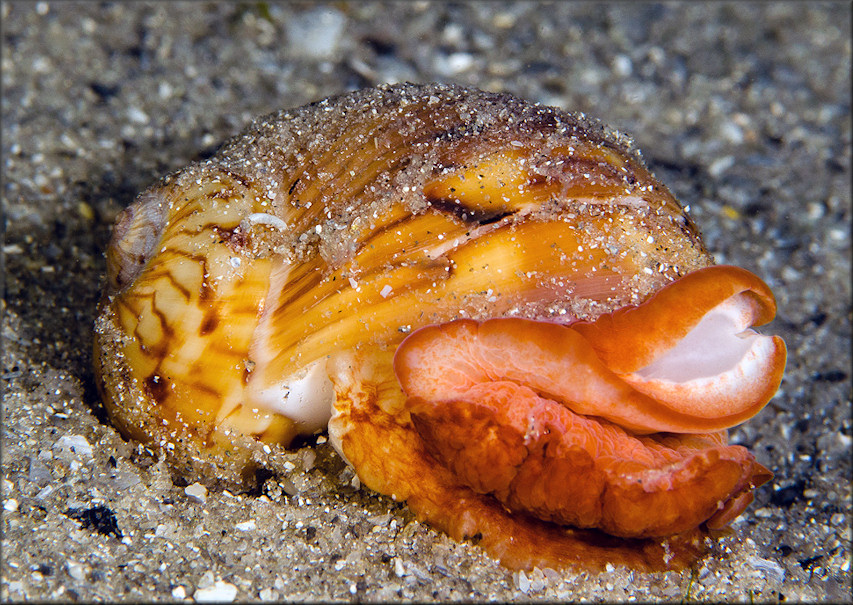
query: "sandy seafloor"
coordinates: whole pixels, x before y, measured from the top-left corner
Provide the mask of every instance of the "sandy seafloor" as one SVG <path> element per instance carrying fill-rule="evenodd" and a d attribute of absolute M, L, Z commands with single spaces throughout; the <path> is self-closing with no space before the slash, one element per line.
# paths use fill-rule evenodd
<path fill-rule="evenodd" d="M 2 7 L 2 138 L 5 282 L 3 309 L 2 600 L 338 600 L 851 601 L 850 138 L 850 3 L 670 4 L 336 2 L 329 4 L 3 2 Z M 196 493 L 172 482 L 167 468 L 113 430 L 100 407 L 91 369 L 91 328 L 105 270 L 104 249 L 115 215 L 154 179 L 212 151 L 257 115 L 367 85 L 405 80 L 453 82 L 520 94 L 529 100 L 584 111 L 633 136 L 651 168 L 689 209 L 717 261 L 741 265 L 765 279 L 778 297 L 779 313 L 769 330 L 782 335 L 790 348 L 787 372 L 779 393 L 760 414 L 732 434 L 776 475 L 706 559 L 682 573 L 645 574 L 619 568 L 599 574 L 546 570 L 510 573 L 471 544 L 459 544 L 415 521 L 404 506 L 352 486 L 352 475 L 325 440 L 286 455 L 293 471 L 266 484 L 262 494 Z"/>

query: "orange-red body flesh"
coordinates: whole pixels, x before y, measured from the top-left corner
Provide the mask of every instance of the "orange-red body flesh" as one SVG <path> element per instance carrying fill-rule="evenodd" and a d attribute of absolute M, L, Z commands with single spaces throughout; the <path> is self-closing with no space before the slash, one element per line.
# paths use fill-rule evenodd
<path fill-rule="evenodd" d="M 699 527 L 723 528 L 752 501 L 752 489 L 773 477 L 743 446 L 728 445 L 725 430 L 759 411 L 777 389 L 785 361 L 785 347 L 779 338 L 755 335 L 747 327 L 772 319 L 776 306 L 767 287 L 748 272 L 726 266 L 703 268 L 671 284 L 641 305 L 601 316 L 597 321 L 567 325 L 517 318 L 498 318 L 482 322 L 462 320 L 426 327 L 410 335 L 396 351 L 393 368 L 406 397 L 403 413 L 387 414 L 364 395 L 350 413 L 362 406 L 374 406 L 352 430 L 386 432 L 364 439 L 369 444 L 383 443 L 387 453 L 358 449 L 349 433 L 344 450 L 362 474 L 408 502 L 419 515 L 456 537 L 479 535 L 490 551 L 511 566 L 563 563 L 584 555 L 586 567 L 612 561 L 654 570 L 680 566 L 698 553 Z M 636 389 L 638 372 L 662 358 L 718 308 L 734 308 L 745 324 L 737 326 L 756 342 L 716 376 L 701 376 L 676 385 L 683 390 L 703 388 L 711 392 L 709 410 L 697 409 L 698 395 L 679 409 L 678 400 L 658 400 L 655 388 Z M 666 558 L 648 545 L 661 543 L 639 539 L 671 536 Z M 730 382 L 742 380 L 744 396 L 731 396 Z M 616 544 L 598 532 L 633 539 Z M 745 368 L 758 367 L 761 384 Z M 640 361 L 631 363 L 631 348 L 637 349 Z M 672 556 L 673 544 L 680 545 L 681 558 Z M 371 380 L 349 380 L 363 385 Z M 534 541 L 531 532 L 543 532 Z"/>
<path fill-rule="evenodd" d="M 536 392 L 563 403 L 577 413 L 605 418 L 636 433 L 668 432 L 681 433 L 701 433 L 729 428 L 758 413 L 778 388 L 784 368 L 786 352 L 783 341 L 777 337 L 758 337 L 756 351 L 747 351 L 749 366 L 745 372 L 740 362 L 729 371 L 681 382 L 643 379 L 635 373 L 675 347 L 707 315 L 729 299 L 738 296 L 751 317 L 747 318 L 749 325 L 766 322 L 775 312 L 775 304 L 767 287 L 751 273 L 733 267 L 715 266 L 698 270 L 666 286 L 642 305 L 603 315 L 594 322 L 576 322 L 570 326 L 518 318 L 499 318 L 481 323 L 459 322 L 426 327 L 408 337 L 396 352 L 395 369 L 405 392 L 414 399 L 447 400 L 484 381 L 507 380 L 528 386 Z M 637 351 L 638 362 L 632 360 L 632 351 Z"/>
<path fill-rule="evenodd" d="M 596 529 L 582 529 L 541 520 L 523 512 L 511 512 L 493 496 L 475 491 L 436 459 L 402 407 L 404 399 L 388 386 L 394 384 L 384 372 L 387 367 L 386 360 L 374 355 L 353 354 L 334 357 L 329 368 L 338 385 L 349 385 L 337 392 L 336 413 L 330 423 L 330 431 L 337 435 L 339 446 L 358 473 L 362 483 L 407 505 L 420 520 L 458 540 L 471 540 L 506 567 L 516 569 L 571 567 L 602 571 L 608 564 L 619 565 L 642 571 L 660 571 L 685 568 L 704 554 L 706 530 L 697 527 L 669 537 L 640 539 L 615 537 Z"/>
<path fill-rule="evenodd" d="M 506 341 L 502 350 L 493 349 L 489 337 L 502 328 L 512 329 L 521 319 L 495 319 L 479 324 L 468 319 L 441 325 L 443 350 L 432 349 L 428 353 L 443 370 L 425 379 L 417 368 L 412 379 L 401 367 L 414 342 L 398 352 L 398 374 L 409 397 L 407 404 L 416 428 L 429 449 L 462 482 L 478 492 L 492 494 L 511 510 L 525 511 L 537 517 L 576 527 L 597 527 L 612 535 L 631 537 L 665 536 L 694 528 L 712 516 L 730 500 L 770 476 L 743 447 L 727 445 L 724 433 L 685 435 L 662 433 L 640 436 L 599 417 L 576 414 L 554 385 L 580 386 L 569 393 L 593 397 L 595 385 L 586 355 L 567 360 L 568 352 L 557 358 L 552 348 L 545 356 L 510 346 Z M 541 323 L 558 334 L 549 343 L 557 347 L 564 337 L 585 344 L 569 327 Z M 563 362 L 565 374 L 541 381 L 542 366 L 555 359 Z M 541 380 L 526 381 L 547 389 L 556 400 L 541 396 L 532 387 L 513 381 L 524 379 L 525 369 Z M 604 396 L 630 397 L 629 389 L 604 389 Z M 428 379 L 433 389 L 426 393 L 417 389 Z M 527 319 L 521 327 L 531 328 Z"/>

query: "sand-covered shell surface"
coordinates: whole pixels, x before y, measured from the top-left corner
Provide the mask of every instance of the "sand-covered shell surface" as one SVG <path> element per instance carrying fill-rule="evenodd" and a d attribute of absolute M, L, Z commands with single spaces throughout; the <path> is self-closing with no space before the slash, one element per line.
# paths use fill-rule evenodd
<path fill-rule="evenodd" d="M 756 414 L 779 387 L 786 357 L 783 342 L 750 329 L 773 319 L 776 304 L 766 284 L 744 269 L 714 265 L 691 221 L 667 189 L 652 177 L 628 139 L 581 115 L 526 103 L 512 96 L 443 85 L 404 85 L 361 90 L 262 118 L 211 157 L 163 179 L 145 191 L 117 220 L 107 254 L 107 283 L 94 333 L 99 387 L 112 420 L 126 435 L 154 446 L 192 481 L 239 481 L 261 463 L 258 444 L 288 445 L 298 436 L 324 430 L 366 487 L 406 502 L 418 517 L 457 539 L 474 538 L 493 556 L 512 568 L 623 565 L 644 569 L 679 568 L 696 559 L 708 528 L 722 528 L 748 506 L 754 488 L 772 476 L 744 447 L 727 444 L 726 430 Z"/>

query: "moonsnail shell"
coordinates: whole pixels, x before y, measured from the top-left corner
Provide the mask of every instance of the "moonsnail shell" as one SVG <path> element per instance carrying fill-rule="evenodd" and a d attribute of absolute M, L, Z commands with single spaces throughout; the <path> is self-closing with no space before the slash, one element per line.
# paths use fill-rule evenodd
<path fill-rule="evenodd" d="M 749 504 L 752 489 L 773 476 L 742 447 L 728 445 L 725 430 L 757 413 L 778 388 L 785 362 L 784 342 L 749 330 L 772 319 L 776 305 L 766 284 L 742 269 L 714 265 L 691 221 L 671 194 L 648 171 L 628 139 L 583 116 L 528 104 L 512 96 L 442 85 L 404 85 L 361 90 L 262 118 L 209 159 L 189 166 L 147 189 L 117 220 L 107 254 L 107 283 L 95 332 L 95 362 L 102 397 L 113 421 L 125 434 L 159 447 L 180 472 L 236 480 L 254 466 L 258 443 L 283 445 L 328 427 L 332 442 L 367 487 L 407 502 L 419 518 L 459 539 L 479 536 L 479 544 L 509 567 L 630 565 L 642 569 L 679 568 L 694 559 L 705 527 L 724 527 Z"/>

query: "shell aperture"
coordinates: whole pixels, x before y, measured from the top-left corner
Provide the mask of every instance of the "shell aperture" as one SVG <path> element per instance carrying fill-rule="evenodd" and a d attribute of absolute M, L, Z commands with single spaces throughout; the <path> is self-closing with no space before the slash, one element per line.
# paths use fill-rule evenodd
<path fill-rule="evenodd" d="M 328 425 L 332 441 L 368 488 L 405 500 L 420 517 L 458 538 L 480 534 L 485 548 L 509 566 L 530 565 L 531 540 L 552 566 L 580 564 L 578 544 L 584 544 L 589 565 L 608 561 L 650 568 L 683 565 L 697 550 L 690 541 L 701 523 L 735 516 L 746 506 L 750 489 L 768 475 L 744 449 L 726 445 L 724 430 L 758 412 L 780 384 L 785 349 L 779 338 L 725 339 L 710 376 L 678 365 L 684 347 L 691 350 L 725 327 L 738 333 L 770 320 L 775 310 L 767 286 L 743 270 L 713 266 L 694 226 L 672 195 L 649 173 L 628 140 L 586 117 L 526 103 L 514 97 L 443 85 L 404 85 L 362 90 L 261 118 L 212 157 L 162 179 L 119 216 L 107 254 L 108 279 L 96 327 L 96 366 L 104 402 L 116 425 L 136 439 L 160 446 L 181 472 L 237 482 L 253 466 L 256 443 L 287 444 Z M 548 459 L 574 491 L 590 489 L 577 474 L 621 485 L 652 455 L 658 478 L 642 487 L 668 511 L 676 499 L 713 484 L 720 504 L 688 504 L 649 529 L 629 529 L 637 516 L 567 510 L 553 501 L 566 499 L 535 486 L 549 477 L 543 457 L 512 462 L 513 446 L 483 441 L 455 456 L 434 447 L 459 430 L 470 436 L 487 424 L 522 442 L 546 424 L 558 440 L 535 447 L 569 452 Z M 442 332 L 489 326 L 508 321 L 498 344 L 486 346 L 476 338 L 451 342 L 452 354 L 425 354 Z M 463 374 L 476 356 L 485 377 L 466 392 L 425 396 L 412 386 Z M 591 398 L 549 390 L 528 379 L 549 362 L 566 368 Z M 527 477 L 514 488 L 474 471 L 504 459 L 503 472 Z M 644 537 L 670 535 L 683 547 L 669 561 Z M 614 461 L 604 464 L 577 443 L 614 443 Z M 538 343 L 543 346 L 537 368 L 520 363 Z M 622 543 L 603 542 L 599 530 L 628 538 Z M 572 355 L 552 349 L 568 338 Z M 610 508 L 636 497 L 625 492 Z M 495 360 L 512 365 L 498 372 Z M 404 360 L 424 354 L 423 363 Z"/>

